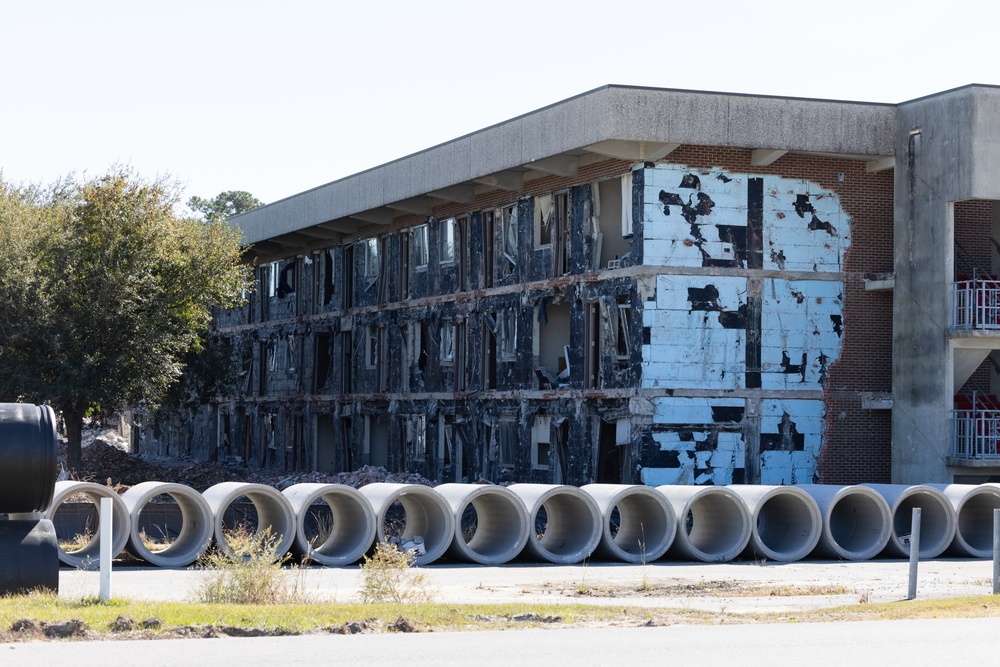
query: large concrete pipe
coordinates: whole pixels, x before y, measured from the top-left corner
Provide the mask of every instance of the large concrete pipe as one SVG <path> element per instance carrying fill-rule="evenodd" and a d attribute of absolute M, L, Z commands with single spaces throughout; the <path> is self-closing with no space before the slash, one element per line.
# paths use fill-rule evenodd
<path fill-rule="evenodd" d="M 655 488 L 670 502 L 677 518 L 677 533 L 669 554 L 676 558 L 704 562 L 727 562 L 737 557 L 747 546 L 752 535 L 750 513 L 745 502 L 734 492 L 725 487 L 707 486 L 662 485 Z"/>
<path fill-rule="evenodd" d="M 414 564 L 426 565 L 440 558 L 450 545 L 454 535 L 454 518 L 452 510 L 442 496 L 427 486 L 411 484 L 374 483 L 363 486 L 359 490 L 370 502 L 375 514 L 376 536 L 379 541 L 386 542 L 396 537 L 404 548 L 411 543 L 414 547 Z M 399 517 L 401 525 L 389 527 L 386 520 L 397 501 L 404 515 Z"/>
<path fill-rule="evenodd" d="M 56 534 L 52 522 L 47 519 L 34 519 L 30 520 L 0 520 L 0 553 L 3 559 L 0 568 L 0 596 L 19 594 L 40 590 L 58 592 L 59 576 L 59 558 Z"/>
<path fill-rule="evenodd" d="M 797 486 L 816 500 L 823 516 L 823 532 L 814 553 L 819 556 L 856 561 L 867 560 L 877 556 L 885 547 L 891 536 L 892 515 L 889 505 L 883 497 L 873 489 L 862 486 L 844 486 L 807 484 Z"/>
<path fill-rule="evenodd" d="M 52 521 L 58 535 L 66 530 L 62 525 L 67 522 L 58 516 L 62 506 L 75 496 L 83 496 L 89 501 L 86 514 L 75 528 L 70 529 L 74 535 L 62 535 L 85 543 L 78 548 L 67 551 L 60 544 L 58 557 L 61 562 L 72 567 L 84 569 L 97 569 L 100 564 L 100 499 L 109 497 L 112 501 L 112 558 L 118 555 L 124 548 L 128 540 L 130 528 L 129 512 L 120 496 L 108 487 L 89 482 L 71 481 L 60 481 L 55 483 L 52 501 L 44 514 L 44 518 Z"/>
<path fill-rule="evenodd" d="M 500 565 L 508 562 L 520 554 L 531 533 L 527 509 L 520 497 L 505 487 L 485 484 L 468 484 L 450 483 L 437 486 L 434 490 L 443 497 L 452 510 L 454 519 L 454 536 L 446 553 L 452 558 L 484 565 Z"/>
<path fill-rule="evenodd" d="M 993 545 L 993 512 L 1000 508 L 1000 485 L 986 484 L 980 485 L 952 484 L 950 485 L 930 485 L 940 490 L 951 503 L 956 517 L 956 529 L 954 538 L 948 551 L 954 555 L 978 558 L 991 558 Z"/>
<path fill-rule="evenodd" d="M 796 487 L 788 486 L 728 485 L 728 488 L 740 496 L 747 505 L 751 519 L 751 539 L 745 552 L 755 557 L 781 562 L 791 562 L 803 559 L 814 550 L 822 534 L 823 521 L 818 504 L 808 493 Z"/>
<path fill-rule="evenodd" d="M 601 511 L 592 496 L 575 487 L 559 485 L 535 484 L 513 484 L 508 488 L 522 500 L 527 508 L 529 525 L 531 531 L 522 554 L 526 557 L 558 564 L 571 564 L 580 562 L 589 557 L 601 541 Z"/>
<path fill-rule="evenodd" d="M 237 500 L 244 496 L 252 505 L 256 513 L 256 527 L 248 526 L 255 534 L 268 529 L 275 540 L 274 549 L 274 559 L 279 560 L 287 553 L 291 546 L 295 535 L 295 516 L 291 505 L 287 498 L 272 487 L 260 484 L 233 482 L 223 482 L 208 488 L 202 494 L 212 511 L 213 521 L 213 533 L 217 546 L 230 556 L 236 555 L 227 541 L 226 533 L 232 529 L 226 525 L 226 513 Z"/>
<path fill-rule="evenodd" d="M 663 494 L 648 486 L 607 484 L 590 484 L 580 488 L 595 500 L 601 512 L 602 522 L 602 535 L 595 552 L 597 556 L 629 563 L 647 563 L 659 559 L 670 547 L 676 536 L 676 517 L 672 507 Z"/>
<path fill-rule="evenodd" d="M 956 531 L 955 513 L 952 504 L 941 491 L 928 485 L 865 484 L 878 492 L 890 506 L 892 521 L 891 537 L 882 555 L 907 558 L 910 554 L 909 540 L 912 527 L 912 514 L 914 509 L 921 508 L 920 540 L 918 557 L 922 559 L 935 558 L 946 550 L 952 542 Z"/>
<path fill-rule="evenodd" d="M 54 412 L 50 407 L 16 403 L 0 403 L 0 513 L 29 513 L 44 510 L 51 505 L 57 473 L 56 464 L 56 451 L 57 441 Z"/>
<path fill-rule="evenodd" d="M 365 554 L 374 542 L 376 531 L 375 513 L 368 498 L 352 487 L 342 484 L 300 483 L 287 488 L 281 492 L 290 501 L 295 517 L 295 528 L 292 548 L 294 553 L 325 566 L 343 566 L 356 562 Z"/>
<path fill-rule="evenodd" d="M 121 495 L 130 515 L 130 528 L 127 549 L 131 554 L 153 565 L 178 568 L 185 567 L 196 561 L 207 549 L 211 543 L 214 525 L 212 510 L 202 495 L 186 485 L 165 482 L 147 481 L 133 486 Z M 159 496 L 168 496 L 174 502 L 169 504 L 152 503 Z M 159 518 L 151 516 L 158 507 L 169 511 Z M 153 543 L 166 545 L 161 549 L 153 550 Z M 175 506 L 179 511 L 179 517 L 172 511 Z"/>

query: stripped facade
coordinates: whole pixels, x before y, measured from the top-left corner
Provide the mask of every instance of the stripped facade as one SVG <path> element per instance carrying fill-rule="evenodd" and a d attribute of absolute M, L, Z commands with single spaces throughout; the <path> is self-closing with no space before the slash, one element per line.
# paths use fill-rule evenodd
<path fill-rule="evenodd" d="M 890 481 L 893 417 L 893 309 L 896 106 L 609 86 L 236 217 L 256 265 L 257 287 L 244 309 L 216 314 L 215 333 L 233 340 L 242 362 L 241 391 L 217 399 L 177 432 L 141 443 L 146 450 L 296 470 L 343 471 L 371 463 L 444 481 L 696 484 Z M 988 259 L 992 212 L 969 207 L 955 217 Z M 989 387 L 992 371 L 981 357 L 972 375 Z"/>

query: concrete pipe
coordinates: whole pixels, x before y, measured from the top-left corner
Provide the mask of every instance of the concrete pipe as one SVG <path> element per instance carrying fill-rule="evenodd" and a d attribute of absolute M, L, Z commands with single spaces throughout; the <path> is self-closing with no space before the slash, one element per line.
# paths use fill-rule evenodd
<path fill-rule="evenodd" d="M 915 508 L 921 508 L 920 547 L 918 556 L 922 559 L 932 559 L 944 552 L 953 541 L 956 529 L 955 512 L 951 503 L 940 490 L 927 485 L 866 484 L 865 486 L 878 492 L 890 506 L 892 521 L 891 537 L 883 552 L 883 556 L 908 558 L 910 554 L 910 535 L 912 528 L 912 513 Z"/>
<path fill-rule="evenodd" d="M 630 563 L 647 563 L 657 560 L 666 553 L 676 537 L 676 518 L 673 508 L 663 494 L 648 486 L 607 484 L 590 484 L 580 488 L 595 500 L 601 512 L 602 522 L 602 535 L 594 554 L 600 557 Z"/>
<path fill-rule="evenodd" d="M 382 542 L 398 539 L 402 548 L 412 549 L 415 556 L 414 561 L 415 565 L 426 565 L 440 558 L 450 545 L 454 535 L 454 518 L 452 510 L 442 496 L 429 487 L 417 484 L 372 483 L 358 489 L 370 502 L 375 514 L 376 538 Z M 387 518 L 392 520 L 393 506 L 397 501 L 401 507 L 402 515 L 398 517 L 400 525 L 387 527 Z"/>
<path fill-rule="evenodd" d="M 818 504 L 808 493 L 794 486 L 730 485 L 726 487 L 741 497 L 747 505 L 751 519 L 751 538 L 745 553 L 752 556 L 780 562 L 791 562 L 803 559 L 814 550 L 822 534 L 823 521 Z"/>
<path fill-rule="evenodd" d="M 656 487 L 657 492 L 662 493 L 673 507 L 677 520 L 677 533 L 669 554 L 676 558 L 704 562 L 727 562 L 737 557 L 747 546 L 752 535 L 750 513 L 746 504 L 737 494 L 725 487 L 713 486 L 695 486 L 665 485 Z"/>
<path fill-rule="evenodd" d="M 109 487 L 88 482 L 72 481 L 60 481 L 55 483 L 52 501 L 43 517 L 52 521 L 56 531 L 63 541 L 59 548 L 58 560 L 69 566 L 82 569 L 97 569 L 100 564 L 100 499 L 108 498 L 112 499 L 112 559 L 121 553 L 128 540 L 130 528 L 129 512 L 121 497 Z M 78 514 L 78 521 L 73 522 L 69 517 L 64 518 L 57 516 L 65 502 L 78 495 L 83 495 L 88 501 L 85 513 Z M 77 548 L 72 548 L 66 543 L 66 538 L 75 543 L 83 543 Z"/>
<path fill-rule="evenodd" d="M 51 505 L 57 473 L 56 462 L 56 451 L 57 441 L 54 412 L 50 407 L 16 403 L 0 403 L 0 513 L 16 514 L 43 511 Z"/>
<path fill-rule="evenodd" d="M 226 526 L 226 514 L 238 499 L 245 497 L 252 504 L 256 514 L 256 526 L 252 527 L 254 534 L 269 529 L 271 534 L 275 538 L 274 551 L 274 559 L 279 560 L 289 551 L 295 536 L 295 516 L 291 505 L 287 498 L 272 487 L 260 484 L 233 482 L 223 482 L 208 488 L 201 494 L 211 509 L 213 518 L 213 533 L 217 546 L 231 557 L 236 555 L 227 541 L 226 533 L 231 529 Z"/>
<path fill-rule="evenodd" d="M 864 486 L 846 486 L 807 484 L 797 486 L 816 500 L 823 516 L 823 532 L 814 553 L 819 556 L 856 561 L 869 560 L 882 552 L 891 537 L 892 513 L 886 500 L 875 490 Z"/>
<path fill-rule="evenodd" d="M 213 534 L 213 513 L 203 496 L 190 487 L 176 483 L 148 481 L 134 486 L 121 495 L 130 515 L 130 528 L 127 549 L 131 554 L 153 565 L 162 567 L 183 568 L 195 562 L 209 547 Z M 160 525 L 149 515 L 157 509 L 157 503 L 150 502 L 160 495 L 169 496 L 175 504 L 159 505 L 171 515 L 160 517 Z M 153 551 L 152 543 L 162 543 L 164 548 Z M 179 523 L 179 527 L 170 523 Z"/>
<path fill-rule="evenodd" d="M 374 511 L 368 499 L 354 488 L 343 484 L 301 483 L 286 488 L 282 493 L 290 502 L 295 515 L 295 528 L 292 549 L 294 553 L 325 566 L 342 566 L 351 564 L 359 560 L 373 544 L 376 532 L 376 524 Z M 316 523 L 315 532 L 310 526 Z"/>
<path fill-rule="evenodd" d="M 504 486 L 450 483 L 435 487 L 434 491 L 441 495 L 451 508 L 454 519 L 454 536 L 446 553 L 451 558 L 486 565 L 499 565 L 509 562 L 521 553 L 531 533 L 527 509 L 521 498 Z"/>
<path fill-rule="evenodd" d="M 992 558 L 993 540 L 993 511 L 1000 508 L 1000 485 L 986 484 L 980 485 L 952 484 L 950 485 L 930 485 L 942 492 L 952 505 L 956 519 L 956 529 L 954 538 L 948 551 L 954 555 L 977 558 Z"/>
<path fill-rule="evenodd" d="M 526 557 L 558 564 L 572 564 L 580 562 L 589 557 L 599 544 L 601 536 L 601 511 L 592 496 L 575 487 L 559 485 L 535 484 L 515 484 L 507 487 L 522 500 L 527 508 L 530 533 L 522 555 Z"/>

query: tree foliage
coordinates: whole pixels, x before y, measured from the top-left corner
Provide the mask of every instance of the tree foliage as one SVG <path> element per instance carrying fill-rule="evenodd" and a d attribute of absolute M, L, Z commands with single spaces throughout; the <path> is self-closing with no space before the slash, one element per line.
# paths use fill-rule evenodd
<path fill-rule="evenodd" d="M 201 348 L 213 308 L 238 306 L 250 284 L 250 268 L 242 263 L 238 233 L 221 220 L 187 220 L 174 213 L 179 194 L 165 181 L 146 181 L 127 169 L 121 168 L 85 182 L 65 181 L 48 188 L 16 187 L 0 182 L 0 369 L 0 398 L 52 404 L 64 416 L 69 442 L 69 466 L 79 465 L 80 433 L 84 416 L 95 410 L 111 411 L 126 405 L 155 405 L 178 379 L 188 354 Z"/>
<path fill-rule="evenodd" d="M 225 220 L 235 215 L 263 206 L 265 204 L 247 191 L 236 190 L 223 192 L 211 199 L 206 199 L 193 195 L 187 202 L 188 207 L 194 211 L 201 214 L 208 221 L 214 221 Z"/>

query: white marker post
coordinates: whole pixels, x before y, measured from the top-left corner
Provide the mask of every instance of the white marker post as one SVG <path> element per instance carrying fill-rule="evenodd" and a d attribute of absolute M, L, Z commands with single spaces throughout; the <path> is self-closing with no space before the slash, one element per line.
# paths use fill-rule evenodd
<path fill-rule="evenodd" d="M 909 586 L 907 600 L 911 600 L 915 599 L 917 592 L 917 579 L 920 544 L 920 534 L 921 508 L 913 508 L 912 513 L 910 548 Z"/>
<path fill-rule="evenodd" d="M 1000 509 L 994 509 L 993 514 L 993 595 L 1000 594 Z"/>
<path fill-rule="evenodd" d="M 99 515 L 100 521 L 99 537 L 100 545 L 99 563 L 100 573 L 100 599 L 103 604 L 110 600 L 111 594 L 112 550 L 113 533 L 112 529 L 113 515 L 112 498 L 105 497 L 100 499 L 100 511 Z"/>

